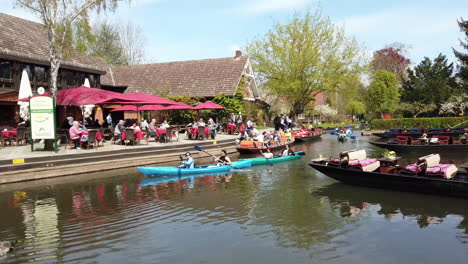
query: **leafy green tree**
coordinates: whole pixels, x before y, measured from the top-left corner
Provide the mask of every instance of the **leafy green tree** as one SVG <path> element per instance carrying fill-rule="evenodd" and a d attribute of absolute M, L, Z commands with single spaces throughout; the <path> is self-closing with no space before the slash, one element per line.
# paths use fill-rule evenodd
<path fill-rule="evenodd" d="M 243 92 L 238 89 L 234 97 L 230 98 L 223 94 L 216 95 L 213 99 L 212 101 L 216 103 L 225 107 L 227 109 L 220 110 L 216 110 L 212 111 L 214 115 L 216 115 L 220 120 L 227 120 L 231 113 L 238 114 L 236 113 L 241 112 L 245 113 L 244 102 L 243 98 L 244 98 Z"/>
<path fill-rule="evenodd" d="M 410 113 L 412 117 L 416 118 L 417 117 L 422 114 L 431 112 L 437 109 L 437 105 L 432 103 L 427 104 L 418 102 L 406 103 L 404 103 L 404 102 L 400 104 L 399 108 L 401 111 Z"/>
<path fill-rule="evenodd" d="M 351 114 L 356 115 L 361 115 L 365 114 L 366 110 L 366 108 L 365 104 L 359 101 L 351 101 L 348 105 L 348 110 Z"/>
<path fill-rule="evenodd" d="M 439 105 L 443 103 L 454 93 L 458 93 L 458 88 L 453 75 L 453 63 L 448 64 L 446 56 L 440 54 L 432 61 L 426 57 L 412 70 L 408 70 L 409 80 L 403 85 L 402 102 L 417 102 L 425 104 L 434 104 Z"/>
<path fill-rule="evenodd" d="M 461 80 L 461 84 L 464 92 L 468 94 L 468 53 L 462 52 L 463 51 L 458 51 L 453 48 L 452 48 L 454 53 L 458 60 L 458 71 L 457 75 Z M 464 35 L 465 40 L 460 40 L 460 45 L 461 45 L 463 49 L 468 50 L 468 21 L 462 18 L 458 21 L 457 22 L 460 29 L 460 30 L 465 36 Z"/>
<path fill-rule="evenodd" d="M 186 124 L 194 122 L 195 118 L 196 118 L 194 110 L 172 110 L 170 114 L 169 122 L 175 124 Z M 170 99 L 177 102 L 182 102 L 188 105 L 193 105 L 198 102 L 198 99 L 193 97 L 178 96 L 169 98 Z"/>
<path fill-rule="evenodd" d="M 354 39 L 347 38 L 343 29 L 333 25 L 329 18 L 324 16 L 318 11 L 312 14 L 308 9 L 302 17 L 298 12 L 285 24 L 277 24 L 266 34 L 250 43 L 245 49 L 250 58 L 257 75 L 257 79 L 263 87 L 267 95 L 277 96 L 289 103 L 288 107 L 293 115 L 302 113 L 306 105 L 314 99 L 313 95 L 319 92 L 342 89 L 347 80 L 360 74 L 363 70 L 362 55 L 357 43 Z"/>
<path fill-rule="evenodd" d="M 121 44 L 119 33 L 115 25 L 109 23 L 103 22 L 95 25 L 92 31 L 95 37 L 89 45 L 87 52 L 90 55 L 99 57 L 105 60 L 108 64 L 117 65 L 128 65 L 128 60 L 125 55 L 124 48 Z"/>
<path fill-rule="evenodd" d="M 400 99 L 400 94 L 398 85 L 398 81 L 396 75 L 392 73 L 387 71 L 380 70 L 374 73 L 373 79 L 370 85 L 368 90 L 367 101 L 367 107 L 370 111 L 374 113 L 383 115 L 384 113 L 391 114 L 397 110 Z"/>
<path fill-rule="evenodd" d="M 51 65 L 50 91 L 54 97 L 57 91 L 57 79 L 60 66 L 65 56 L 74 52 L 69 48 L 73 47 L 73 30 L 82 29 L 87 26 L 89 30 L 89 12 L 94 11 L 98 12 L 108 9 L 113 10 L 117 7 L 119 0 L 29 0 L 16 0 L 17 5 L 30 11 L 40 19 L 44 26 L 49 40 L 49 58 Z"/>

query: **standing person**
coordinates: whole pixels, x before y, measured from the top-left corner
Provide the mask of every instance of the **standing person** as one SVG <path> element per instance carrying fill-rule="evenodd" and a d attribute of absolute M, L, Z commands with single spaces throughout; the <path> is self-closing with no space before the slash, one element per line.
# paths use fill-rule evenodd
<path fill-rule="evenodd" d="M 238 114 L 236 123 L 238 124 L 243 123 L 243 119 L 242 114 L 240 111 Z"/>
<path fill-rule="evenodd" d="M 218 162 L 217 163 L 217 166 L 229 165 L 233 163 L 231 162 L 230 158 L 227 156 L 227 152 L 225 150 L 221 150 L 221 155 L 218 157 L 214 157 L 214 161 Z"/>
<path fill-rule="evenodd" d="M 186 168 L 193 169 L 194 167 L 194 159 L 192 157 L 190 152 L 186 152 L 185 155 L 186 161 L 183 161 L 181 156 L 181 162 L 182 164 L 178 167 L 182 168 Z"/>
<path fill-rule="evenodd" d="M 247 133 L 248 133 L 250 134 L 253 127 L 253 118 L 250 118 L 247 122 L 246 127 Z"/>
<path fill-rule="evenodd" d="M 290 120 L 288 115 L 287 114 L 284 118 L 284 129 L 285 131 L 288 130 L 288 129 L 290 125 Z"/>
<path fill-rule="evenodd" d="M 73 121 L 72 125 L 69 130 L 70 138 L 73 141 L 75 150 L 76 149 L 81 149 L 80 146 L 80 141 L 82 132 L 79 128 L 80 125 L 78 121 Z"/>
<path fill-rule="evenodd" d="M 283 114 L 280 119 L 280 129 L 284 131 L 285 129 L 285 118 Z"/>
<path fill-rule="evenodd" d="M 108 113 L 107 117 L 106 118 L 107 123 L 109 127 L 112 127 L 112 120 L 111 113 Z"/>
<path fill-rule="evenodd" d="M 234 113 L 231 113 L 231 116 L 230 114 L 229 119 L 230 123 L 234 124 L 236 122 L 236 118 Z"/>
<path fill-rule="evenodd" d="M 211 139 L 215 139 L 216 135 L 216 130 L 217 126 L 216 122 L 215 124 L 212 118 L 211 117 L 208 121 L 207 126 L 209 130 L 210 134 L 210 136 L 213 138 Z"/>
<path fill-rule="evenodd" d="M 273 121 L 275 129 L 275 131 L 278 131 L 280 129 L 281 125 L 281 118 L 277 115 L 276 115 Z"/>
<path fill-rule="evenodd" d="M 67 118 L 66 118 L 68 121 L 69 127 L 73 126 L 74 118 L 69 114 Z"/>

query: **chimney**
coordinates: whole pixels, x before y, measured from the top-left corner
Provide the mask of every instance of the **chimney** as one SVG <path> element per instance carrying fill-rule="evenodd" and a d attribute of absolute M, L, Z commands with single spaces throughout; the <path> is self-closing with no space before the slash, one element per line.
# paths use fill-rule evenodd
<path fill-rule="evenodd" d="M 238 50 L 236 50 L 235 55 L 235 59 L 237 59 L 241 57 L 242 55 L 242 51 Z"/>

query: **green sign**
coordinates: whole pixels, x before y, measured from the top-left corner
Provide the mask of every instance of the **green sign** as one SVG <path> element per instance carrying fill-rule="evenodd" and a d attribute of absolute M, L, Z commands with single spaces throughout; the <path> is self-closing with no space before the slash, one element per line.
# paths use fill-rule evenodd
<path fill-rule="evenodd" d="M 49 139 L 54 139 L 55 143 L 55 149 L 57 152 L 56 140 L 55 115 L 54 102 L 52 97 L 46 96 L 38 96 L 36 97 L 31 97 L 29 107 L 30 105 L 30 128 L 31 136 L 32 140 Z M 31 145 L 32 150 L 34 150 L 33 143 Z"/>

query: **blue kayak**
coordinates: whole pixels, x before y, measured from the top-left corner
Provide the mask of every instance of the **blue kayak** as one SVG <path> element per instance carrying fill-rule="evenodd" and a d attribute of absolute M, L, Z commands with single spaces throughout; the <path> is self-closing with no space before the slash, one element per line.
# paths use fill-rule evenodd
<path fill-rule="evenodd" d="M 192 169 L 183 168 L 175 167 L 137 167 L 138 170 L 145 175 L 176 175 L 199 174 L 203 174 L 208 173 L 229 171 L 234 169 L 238 169 L 247 168 L 252 166 L 251 161 L 247 160 L 243 161 L 238 161 L 234 162 L 230 165 L 217 166 L 214 164 L 208 165 L 198 166 Z"/>

